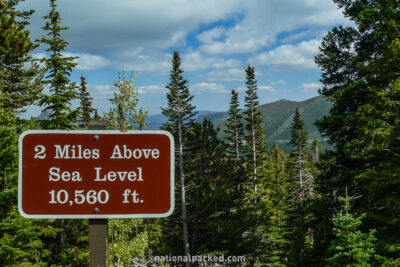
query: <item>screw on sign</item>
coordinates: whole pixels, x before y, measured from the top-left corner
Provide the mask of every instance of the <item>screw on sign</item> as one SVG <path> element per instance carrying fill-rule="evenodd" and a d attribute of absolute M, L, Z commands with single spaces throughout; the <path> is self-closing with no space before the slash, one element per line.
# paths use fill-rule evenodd
<path fill-rule="evenodd" d="M 171 214 L 174 208 L 174 145 L 172 135 L 165 131 L 100 131 L 96 130 L 74 131 L 53 130 L 25 131 L 19 139 L 19 173 L 18 204 L 21 215 L 28 218 L 128 218 L 165 217 Z"/>

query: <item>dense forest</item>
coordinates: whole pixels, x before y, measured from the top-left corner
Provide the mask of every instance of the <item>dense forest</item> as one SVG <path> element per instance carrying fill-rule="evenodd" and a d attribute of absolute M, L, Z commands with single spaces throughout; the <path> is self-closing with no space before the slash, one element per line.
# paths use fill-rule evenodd
<path fill-rule="evenodd" d="M 232 91 L 224 138 L 219 138 L 218 131 L 209 120 L 194 121 L 196 110 L 178 51 L 173 52 L 166 105 L 161 112 L 169 119 L 162 127 L 175 137 L 175 209 L 171 217 L 155 219 L 109 219 L 109 263 L 116 266 L 131 266 L 133 257 L 152 267 L 152 255 L 244 255 L 247 259 L 241 266 L 400 266 L 400 2 L 396 0 L 333 0 L 353 23 L 350 27 L 336 26 L 324 37 L 315 61 L 322 71 L 320 93 L 333 104 L 329 114 L 315 123 L 331 145 L 329 150 L 322 152 L 317 140 L 309 140 L 300 112 L 294 109 L 291 127 L 290 153 L 285 153 L 275 144 L 267 144 L 258 100 L 255 68 L 249 65 L 245 70 L 246 82 L 245 110 L 240 109 L 240 100 L 236 91 Z M 93 100 L 87 89 L 86 79 L 82 75 L 80 84 L 70 81 L 70 75 L 76 65 L 75 58 L 62 55 L 68 45 L 61 35 L 68 28 L 61 24 L 61 11 L 57 10 L 56 0 L 50 0 L 50 11 L 42 20 L 47 36 L 33 42 L 27 29 L 33 10 L 21 11 L 17 8 L 20 0 L 0 0 L 0 122 L 0 266 L 87 266 L 89 261 L 88 238 L 88 220 L 73 220 L 26 219 L 19 214 L 17 205 L 18 185 L 18 136 L 27 129 L 86 129 L 91 120 L 106 120 L 109 129 L 132 130 L 145 130 L 148 111 L 137 108 L 139 100 L 134 75 L 128 72 L 121 72 L 114 84 L 115 94 L 110 101 L 112 109 L 100 115 L 93 107 Z M 21 119 L 20 114 L 30 105 L 39 106 L 50 114 L 49 120 Z M 33 60 L 31 53 L 39 46 L 46 47 L 47 57 Z M 80 102 L 79 108 L 72 108 L 72 101 Z"/>

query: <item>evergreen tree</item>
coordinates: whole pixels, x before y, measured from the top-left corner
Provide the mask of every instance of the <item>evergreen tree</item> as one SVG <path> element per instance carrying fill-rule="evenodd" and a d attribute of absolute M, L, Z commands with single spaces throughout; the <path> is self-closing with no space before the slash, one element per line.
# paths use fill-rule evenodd
<path fill-rule="evenodd" d="M 89 96 L 91 95 L 90 94 L 87 90 L 87 86 L 86 79 L 82 74 L 81 76 L 80 97 L 80 103 L 81 121 L 83 125 L 81 126 L 86 127 L 91 119 L 91 115 L 95 110 L 92 106 L 92 102 L 93 98 Z"/>
<path fill-rule="evenodd" d="M 288 223 L 292 228 L 291 241 L 290 247 L 289 260 L 301 264 L 306 264 L 307 259 L 306 254 L 311 247 L 313 242 L 313 229 L 309 227 L 310 221 L 307 211 L 306 205 L 311 199 L 314 189 L 314 178 L 311 169 L 311 156 L 309 153 L 307 142 L 307 132 L 304 128 L 304 123 L 297 108 L 296 108 L 291 129 L 291 133 L 292 137 L 290 143 L 293 147 L 289 160 L 289 168 L 290 182 L 289 192 L 291 199 L 291 209 L 289 214 Z"/>
<path fill-rule="evenodd" d="M 71 102 L 78 98 L 77 84 L 71 83 L 69 77 L 73 69 L 77 64 L 73 62 L 77 57 L 64 57 L 62 54 L 65 50 L 68 44 L 66 41 L 61 38 L 61 32 L 69 28 L 60 26 L 61 21 L 61 17 L 59 13 L 56 9 L 56 0 L 50 0 L 50 5 L 51 9 L 48 15 L 44 16 L 43 18 L 49 21 L 41 28 L 48 32 L 48 38 L 43 37 L 38 41 L 41 43 L 46 44 L 50 47 L 45 51 L 50 54 L 50 58 L 45 58 L 41 61 L 45 63 L 48 73 L 43 82 L 49 86 L 50 95 L 42 94 L 39 103 L 41 106 L 45 106 L 44 111 L 49 111 L 51 112 L 49 121 L 43 120 L 42 122 L 44 127 L 48 129 L 71 129 L 77 120 L 78 110 L 71 109 Z"/>
<path fill-rule="evenodd" d="M 69 28 L 60 26 L 61 22 L 61 18 L 60 14 L 57 10 L 56 0 L 50 0 L 50 10 L 49 14 L 43 17 L 47 22 L 43 28 L 47 33 L 48 38 L 42 37 L 38 42 L 48 45 L 47 51 L 50 57 L 41 60 L 46 66 L 47 73 L 43 83 L 49 87 L 49 94 L 40 94 L 39 106 L 44 107 L 43 111 L 50 111 L 50 120 L 43 120 L 39 122 L 44 129 L 70 129 L 76 126 L 79 113 L 79 110 L 75 110 L 71 108 L 72 101 L 79 98 L 78 87 L 75 83 L 71 83 L 70 78 L 71 73 L 76 64 L 74 63 L 75 57 L 66 57 L 62 55 L 68 44 L 61 36 L 61 32 Z M 49 240 L 47 246 L 51 251 L 49 258 L 49 263 L 65 265 L 71 265 L 72 263 L 80 265 L 86 265 L 88 261 L 88 222 L 84 220 L 49 220 L 45 224 L 56 229 L 58 233 L 58 240 Z"/>
<path fill-rule="evenodd" d="M 0 189 L 0 266 L 18 266 L 29 263 L 44 267 L 50 260 L 51 251 L 47 244 L 48 240 L 53 240 L 57 235 L 58 230 L 53 227 L 43 220 L 31 220 L 23 218 L 19 214 L 17 205 L 18 185 L 18 137 L 23 129 L 18 116 L 18 112 L 23 110 L 24 106 L 32 104 L 36 98 L 35 94 L 41 91 L 40 80 L 41 76 L 35 77 L 38 73 L 38 67 L 32 63 L 29 54 L 36 46 L 30 41 L 29 33 L 25 28 L 32 11 L 17 11 L 15 6 L 20 1 L 0 2 Z"/>
<path fill-rule="evenodd" d="M 245 106 L 248 110 L 244 111 L 245 117 L 247 134 L 246 135 L 248 163 L 248 168 L 251 174 L 250 176 L 252 180 L 254 193 L 257 197 L 257 179 L 262 177 L 263 173 L 264 161 L 266 157 L 266 151 L 265 132 L 263 128 L 261 112 L 257 109 L 258 101 L 256 80 L 255 79 L 254 67 L 248 66 L 246 73 L 246 83 L 247 87 L 245 101 L 246 102 Z"/>
<path fill-rule="evenodd" d="M 137 109 L 138 101 L 138 92 L 136 88 L 134 88 L 134 75 L 135 74 L 131 73 L 129 79 L 124 71 L 122 74 L 119 74 L 119 78 L 117 82 L 114 82 L 114 86 L 119 90 L 116 92 L 114 92 L 114 98 L 110 99 L 110 101 L 114 106 L 108 112 L 104 114 L 105 119 L 107 120 L 109 125 L 109 129 L 119 129 L 123 130 L 134 129 L 135 126 L 142 130 L 146 127 L 145 120 L 148 113 L 148 110 Z"/>
<path fill-rule="evenodd" d="M 330 218 L 338 204 L 335 192 L 344 190 L 346 186 L 353 189 L 355 195 L 360 197 L 353 201 L 356 212 L 366 213 L 367 224 L 362 226 L 365 232 L 373 228 L 377 230 L 378 239 L 376 249 L 385 256 L 397 258 L 400 250 L 392 250 L 393 247 L 400 247 L 400 218 L 397 211 L 400 200 L 399 174 L 400 146 L 398 138 L 400 131 L 399 117 L 400 97 L 399 62 L 398 58 L 400 43 L 399 34 L 400 30 L 399 1 L 389 0 L 382 1 L 336 0 L 335 2 L 343 11 L 344 15 L 354 22 L 353 27 L 334 27 L 324 38 L 316 61 L 322 70 L 322 88 L 321 93 L 333 102 L 330 114 L 318 122 L 318 127 L 323 134 L 328 137 L 335 149 L 324 158 L 322 174 L 318 181 L 318 188 L 328 199 L 320 217 Z M 330 233 L 330 226 L 326 225 L 322 231 Z"/>
<path fill-rule="evenodd" d="M 231 199 L 227 198 L 227 178 L 231 178 L 225 176 L 227 171 L 227 160 L 225 157 L 225 146 L 217 136 L 217 131 L 210 120 L 204 118 L 203 122 L 197 122 L 193 124 L 193 129 L 188 136 L 189 149 L 190 153 L 185 157 L 185 161 L 193 163 L 186 168 L 186 189 L 189 229 L 190 248 L 192 255 L 197 255 L 221 252 L 221 238 L 226 238 L 220 229 L 216 231 L 215 224 L 222 220 L 221 216 L 224 210 L 230 206 Z M 211 217 L 215 219 L 210 220 Z"/>
<path fill-rule="evenodd" d="M 291 133 L 292 137 L 289 143 L 293 146 L 293 149 L 290 156 L 292 160 L 293 182 L 299 185 L 295 191 L 299 196 L 300 199 L 311 194 L 313 190 L 313 177 L 310 172 L 309 168 L 310 161 L 309 163 L 310 155 L 308 149 L 308 143 L 307 132 L 304 128 L 304 123 L 297 108 L 296 108 L 291 129 Z"/>
<path fill-rule="evenodd" d="M 289 235 L 291 230 L 288 226 L 287 222 L 291 205 L 290 200 L 291 200 L 288 187 L 289 185 L 286 168 L 287 162 L 287 156 L 279 148 L 275 141 L 269 153 L 268 162 L 268 172 L 266 182 L 265 180 L 267 191 L 270 195 L 271 200 L 270 204 L 266 209 L 268 214 L 268 218 L 265 222 L 263 229 L 263 241 L 265 244 L 265 250 L 263 255 L 261 256 L 262 262 L 271 264 L 273 266 L 285 266 L 287 263 L 287 252 L 289 241 Z"/>
<path fill-rule="evenodd" d="M 29 17 L 34 11 L 16 11 L 14 7 L 17 3 L 10 4 L 1 0 L 0 3 L 0 85 L 3 93 L 8 95 L 4 97 L 5 105 L 15 110 L 23 111 L 23 107 L 33 104 L 42 89 L 40 82 L 41 78 L 38 65 L 34 62 L 29 54 L 37 47 L 31 40 L 29 36 L 29 32 L 26 28 Z"/>
<path fill-rule="evenodd" d="M 245 99 L 245 108 L 244 114 L 246 125 L 246 133 L 245 138 L 247 145 L 247 149 L 246 154 L 247 158 L 245 163 L 248 180 L 248 184 L 243 190 L 245 194 L 241 213 L 244 214 L 244 223 L 247 228 L 243 235 L 243 243 L 247 248 L 246 254 L 251 264 L 259 264 L 265 251 L 265 242 L 266 224 L 269 219 L 269 215 L 267 207 L 271 204 L 271 196 L 265 182 L 267 172 L 265 167 L 267 154 L 267 149 L 265 139 L 265 132 L 263 128 L 261 113 L 257 108 L 258 103 L 257 86 L 255 78 L 254 68 L 249 65 L 246 71 L 246 81 L 247 89 Z"/>
<path fill-rule="evenodd" d="M 228 144 L 228 153 L 233 157 L 234 157 L 238 165 L 240 160 L 243 155 L 244 128 L 243 127 L 242 116 L 240 113 L 238 97 L 238 93 L 234 90 L 232 90 L 232 95 L 230 103 L 230 107 L 228 112 L 229 118 L 227 119 L 226 126 L 227 129 L 224 131 L 226 134 L 225 139 Z"/>
<path fill-rule="evenodd" d="M 180 183 L 179 187 L 180 191 L 181 209 L 182 214 L 181 219 L 183 230 L 183 241 L 184 255 L 189 257 L 189 243 L 186 204 L 185 168 L 188 164 L 184 162 L 185 150 L 188 145 L 186 141 L 187 135 L 190 131 L 194 115 L 195 117 L 196 112 L 194 112 L 195 107 L 190 103 L 193 98 L 189 91 L 188 82 L 187 80 L 183 78 L 183 71 L 181 68 L 181 59 L 178 51 L 174 51 L 172 63 L 172 68 L 170 72 L 170 81 L 166 87 L 170 91 L 167 93 L 168 107 L 166 108 L 162 108 L 162 112 L 167 118 L 167 122 L 164 126 L 165 129 L 171 132 L 175 139 L 176 163 L 178 168 L 176 177 L 179 177 Z"/>
<path fill-rule="evenodd" d="M 341 197 L 338 199 L 343 202 L 342 210 L 333 218 L 333 222 L 334 226 L 333 230 L 335 237 L 330 246 L 328 251 L 331 256 L 327 260 L 327 264 L 330 266 L 371 266 L 373 262 L 373 257 L 375 252 L 373 243 L 376 239 L 374 235 L 376 231 L 372 230 L 367 234 L 363 233 L 359 230 L 357 230 L 362 223 L 362 219 L 367 215 L 365 214 L 355 218 L 350 212 L 350 203 L 353 198 L 347 195 L 347 187 L 346 190 L 346 194 L 345 198 Z"/>

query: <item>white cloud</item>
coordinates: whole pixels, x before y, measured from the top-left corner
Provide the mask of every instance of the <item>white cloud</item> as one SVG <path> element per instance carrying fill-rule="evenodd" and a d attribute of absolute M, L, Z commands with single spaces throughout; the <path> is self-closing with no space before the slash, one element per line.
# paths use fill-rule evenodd
<path fill-rule="evenodd" d="M 233 59 L 218 57 L 205 57 L 202 53 L 196 52 L 190 52 L 192 53 L 184 54 L 182 56 L 182 68 L 186 71 L 193 71 L 212 68 L 217 69 L 239 66 L 241 65 L 240 61 Z"/>
<path fill-rule="evenodd" d="M 205 25 L 222 19 L 226 19 L 242 10 L 241 0 L 221 0 L 217 1 L 211 0 L 196 1 L 176 0 L 148 0 L 144 1 L 118 0 L 113 1 L 105 0 L 69 0 L 56 2 L 62 18 L 62 26 L 70 27 L 70 29 L 62 32 L 63 37 L 70 43 L 69 47 L 75 51 L 85 50 L 93 54 L 115 55 L 140 48 L 151 49 L 164 49 L 182 43 L 189 32 L 194 30 L 201 25 Z M 41 17 L 49 13 L 49 5 L 48 0 L 37 0 L 22 2 L 19 8 L 36 10 L 29 27 L 33 35 L 33 39 L 40 38 L 46 34 L 41 28 L 46 23 Z"/>
<path fill-rule="evenodd" d="M 155 85 L 151 85 L 138 87 L 138 90 L 139 94 L 148 94 L 146 93 L 155 94 L 164 94 L 168 91 L 165 87 L 165 85 L 157 84 Z"/>
<path fill-rule="evenodd" d="M 257 86 L 257 87 L 259 91 L 275 92 L 276 90 L 272 86 L 266 85 L 261 85 Z M 244 92 L 248 89 L 247 88 L 246 86 L 240 86 L 235 89 L 235 91 L 240 92 Z"/>
<path fill-rule="evenodd" d="M 92 90 L 92 95 L 96 96 L 97 95 L 108 95 L 112 96 L 115 91 L 117 90 L 114 86 L 110 85 L 88 85 L 88 88 L 91 92 Z"/>
<path fill-rule="evenodd" d="M 267 52 L 259 54 L 255 57 L 250 59 L 250 62 L 258 66 L 266 66 L 274 70 L 285 70 L 308 71 L 317 71 L 317 67 L 314 61 L 315 56 L 319 50 L 320 40 L 314 39 L 309 41 L 304 41 L 296 45 L 283 45 L 276 48 Z"/>
<path fill-rule="evenodd" d="M 225 31 L 225 28 L 220 26 L 221 27 L 217 27 L 210 29 L 212 30 L 205 31 L 200 34 L 196 37 L 200 42 L 208 44 L 208 43 L 212 43 L 215 39 L 217 39 L 221 37 Z"/>
<path fill-rule="evenodd" d="M 273 92 L 277 91 L 271 86 L 267 85 L 260 85 L 262 86 L 258 86 L 258 89 L 261 91 Z"/>
<path fill-rule="evenodd" d="M 159 53 L 153 52 L 155 53 L 141 53 L 134 55 L 123 57 L 119 57 L 114 60 L 112 64 L 113 68 L 119 70 L 125 70 L 141 72 L 146 72 L 158 75 L 164 75 L 168 74 L 171 67 L 171 55 L 164 53 Z"/>
<path fill-rule="evenodd" d="M 287 82 L 283 80 L 277 80 L 279 81 L 275 81 L 271 82 L 272 85 L 283 84 L 284 84 Z"/>
<path fill-rule="evenodd" d="M 202 38 L 207 41 L 199 48 L 203 53 L 218 54 L 247 53 L 255 52 L 268 47 L 276 41 L 278 34 L 285 32 L 293 35 L 286 41 L 291 41 L 305 36 L 320 37 L 321 31 L 326 32 L 332 25 L 343 24 L 349 24 L 348 20 L 344 17 L 331 0 L 280 0 L 278 5 L 275 1 L 256 0 L 251 1 L 243 1 L 243 16 L 239 22 L 233 26 L 223 31 L 223 38 L 220 36 L 213 41 L 214 34 L 219 32 L 217 28 L 210 30 L 203 35 L 210 38 Z M 290 33 L 303 28 L 311 28 L 311 29 L 296 35 Z M 204 37 L 200 33 L 199 37 Z"/>
<path fill-rule="evenodd" d="M 225 86 L 225 85 L 213 83 L 197 83 L 199 84 L 194 84 L 190 86 L 190 90 L 191 89 L 195 92 L 199 93 L 206 92 L 223 93 L 227 93 L 228 91 Z"/>
<path fill-rule="evenodd" d="M 317 91 L 320 87 L 321 89 L 321 85 L 317 83 L 305 83 L 301 85 L 300 88 L 302 88 L 304 92 L 313 92 Z"/>
<path fill-rule="evenodd" d="M 95 55 L 83 53 L 70 53 L 66 52 L 65 51 L 64 56 L 69 57 L 77 57 L 79 58 L 75 59 L 75 63 L 77 63 L 76 69 L 79 70 L 91 70 L 104 68 L 110 66 L 111 62 L 107 59 L 99 55 Z"/>
<path fill-rule="evenodd" d="M 241 86 L 234 89 L 236 92 L 244 92 L 248 89 L 247 88 L 246 86 Z"/>
<path fill-rule="evenodd" d="M 81 70 L 93 70 L 108 67 L 111 65 L 111 61 L 103 57 L 103 56 L 84 53 L 76 53 L 64 52 L 63 55 L 65 57 L 78 57 L 73 61 L 78 64 L 77 65 L 74 69 Z M 33 53 L 32 56 L 33 58 L 38 59 L 49 57 L 49 55 L 45 53 Z"/>
<path fill-rule="evenodd" d="M 210 72 L 206 75 L 206 79 L 209 81 L 224 81 L 228 82 L 235 81 L 244 81 L 245 77 L 245 72 L 243 69 L 235 68 L 230 68 L 232 69 L 219 70 L 215 70 Z"/>

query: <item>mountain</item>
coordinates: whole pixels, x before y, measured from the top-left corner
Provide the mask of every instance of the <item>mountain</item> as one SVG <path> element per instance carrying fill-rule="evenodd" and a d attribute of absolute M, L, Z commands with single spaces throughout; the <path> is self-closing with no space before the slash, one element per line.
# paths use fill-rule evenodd
<path fill-rule="evenodd" d="M 166 116 L 165 116 L 161 114 L 157 114 L 155 115 L 151 115 L 147 116 L 145 121 L 147 126 L 146 129 L 151 130 L 156 130 L 161 128 L 161 127 L 167 120 Z M 208 118 L 219 112 L 209 111 L 196 111 L 197 113 L 195 117 L 195 120 L 198 121 L 203 121 L 205 117 L 206 118 Z"/>
<path fill-rule="evenodd" d="M 326 149 L 327 145 L 326 140 L 323 140 L 317 128 L 314 124 L 316 120 L 321 119 L 323 116 L 328 114 L 332 104 L 327 99 L 322 96 L 318 96 L 304 101 L 291 101 L 282 99 L 278 101 L 258 106 L 259 109 L 263 118 L 263 125 L 266 132 L 266 140 L 269 142 L 270 146 L 272 142 L 277 142 L 280 148 L 287 152 L 291 150 L 287 144 L 291 138 L 290 128 L 291 128 L 293 116 L 295 112 L 296 108 L 298 108 L 306 130 L 308 131 L 308 137 L 310 141 L 317 139 L 319 140 L 322 147 Z M 224 116 L 217 113 L 212 116 L 217 116 L 214 119 L 211 115 L 209 118 L 213 121 L 215 126 L 220 128 L 220 137 L 222 138 L 224 134 L 226 119 L 221 120 Z"/>

